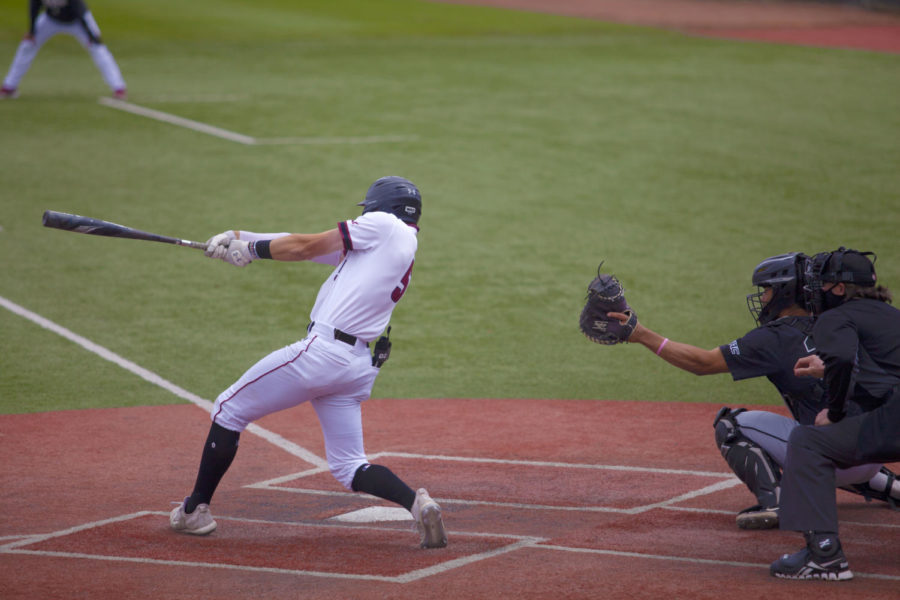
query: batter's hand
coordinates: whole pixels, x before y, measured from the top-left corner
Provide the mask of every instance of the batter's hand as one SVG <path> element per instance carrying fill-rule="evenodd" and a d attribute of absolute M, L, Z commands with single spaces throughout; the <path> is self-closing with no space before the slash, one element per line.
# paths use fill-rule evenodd
<path fill-rule="evenodd" d="M 206 257 L 224 259 L 224 251 L 232 240 L 237 239 L 233 230 L 228 230 L 228 231 L 218 234 L 212 237 L 206 242 L 207 246 L 205 253 Z"/>
<path fill-rule="evenodd" d="M 796 362 L 794 368 L 794 375 L 798 377 L 813 377 L 820 378 L 824 377 L 825 368 L 824 363 L 817 355 L 814 354 L 802 357 Z"/>
<path fill-rule="evenodd" d="M 253 260 L 249 248 L 249 242 L 235 239 L 230 242 L 227 247 L 222 258 L 226 262 L 235 266 L 242 267 L 247 266 Z"/>

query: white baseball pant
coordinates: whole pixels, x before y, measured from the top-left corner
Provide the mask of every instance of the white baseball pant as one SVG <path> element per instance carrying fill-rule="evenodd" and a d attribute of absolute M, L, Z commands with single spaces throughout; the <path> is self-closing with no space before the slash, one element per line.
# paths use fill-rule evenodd
<path fill-rule="evenodd" d="M 371 365 L 371 356 L 366 345 L 359 341 L 353 346 L 334 338 L 333 327 L 316 323 L 305 339 L 275 351 L 259 361 L 216 399 L 211 418 L 225 429 L 241 432 L 250 423 L 270 414 L 307 402 L 311 403 L 318 417 L 325 441 L 326 457 L 332 475 L 349 490 L 357 468 L 368 463 L 364 449 L 360 403 L 368 399 L 379 369 Z"/>
<path fill-rule="evenodd" d="M 8 89 L 17 89 L 20 82 L 29 69 L 40 48 L 52 37 L 58 34 L 64 34 L 74 36 L 89 53 L 108 86 L 114 91 L 127 87 L 117 64 L 107 47 L 103 44 L 94 44 L 79 22 L 75 21 L 69 23 L 57 21 L 42 13 L 35 22 L 35 34 L 33 40 L 23 39 L 20 43 L 9 71 L 2 85 Z M 86 23 L 96 38 L 100 39 L 100 29 L 89 11 L 84 16 Z"/>

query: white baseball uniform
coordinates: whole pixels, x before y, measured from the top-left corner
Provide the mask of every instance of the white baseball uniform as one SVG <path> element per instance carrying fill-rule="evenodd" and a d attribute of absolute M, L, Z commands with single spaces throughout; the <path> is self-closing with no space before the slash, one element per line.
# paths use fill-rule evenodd
<path fill-rule="evenodd" d="M 72 8 L 66 2 L 46 3 L 49 11 L 60 12 L 59 18 L 55 18 L 46 12 L 37 13 L 42 3 L 32 1 L 32 11 L 35 15 L 30 32 L 34 39 L 24 39 L 20 43 L 8 73 L 3 82 L 3 90 L 17 90 L 20 81 L 28 71 L 39 50 L 49 39 L 58 34 L 74 36 L 89 53 L 108 86 L 115 92 L 124 93 L 126 85 L 116 62 L 106 45 L 100 42 L 100 30 L 94 18 L 83 2 L 72 2 Z"/>
<path fill-rule="evenodd" d="M 368 346 L 386 327 L 396 304 L 408 288 L 417 247 L 417 228 L 386 212 L 371 212 L 338 224 L 345 251 L 319 259 L 337 266 L 321 287 L 310 315 L 311 324 L 304 339 L 277 350 L 259 361 L 217 398 L 211 418 L 225 429 L 240 432 L 251 422 L 269 414 L 310 401 L 317 414 L 324 435 L 327 462 L 332 473 L 348 490 L 358 468 L 368 462 L 364 450 L 360 403 L 368 399 L 379 369 L 373 366 Z M 241 232 L 241 239 L 270 239 L 279 236 Z"/>

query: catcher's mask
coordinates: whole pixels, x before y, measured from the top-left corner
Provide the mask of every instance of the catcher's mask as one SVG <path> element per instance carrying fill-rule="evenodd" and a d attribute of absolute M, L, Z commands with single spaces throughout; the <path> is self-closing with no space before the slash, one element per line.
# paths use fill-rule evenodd
<path fill-rule="evenodd" d="M 817 315 L 842 303 L 844 298 L 822 290 L 824 282 L 847 283 L 863 287 L 876 286 L 877 278 L 874 266 L 877 257 L 873 252 L 848 249 L 843 246 L 834 251 L 818 253 L 809 259 L 805 271 L 805 283 L 803 289 L 807 308 L 812 314 Z M 871 261 L 867 256 L 872 256 Z"/>
<path fill-rule="evenodd" d="M 773 256 L 765 259 L 755 267 L 752 277 L 752 283 L 757 286 L 759 292 L 746 295 L 748 308 L 758 325 L 762 326 L 776 319 L 783 310 L 795 304 L 803 306 L 804 301 L 802 279 L 808 257 L 801 253 L 794 252 Z M 772 287 L 772 298 L 764 304 L 762 298 L 768 287 Z"/>
<path fill-rule="evenodd" d="M 417 224 L 421 214 L 422 199 L 418 189 L 410 180 L 396 176 L 386 176 L 375 181 L 369 188 L 363 201 L 357 205 L 363 207 L 363 214 L 376 211 L 387 212 L 393 214 L 405 222 L 413 225 Z"/>

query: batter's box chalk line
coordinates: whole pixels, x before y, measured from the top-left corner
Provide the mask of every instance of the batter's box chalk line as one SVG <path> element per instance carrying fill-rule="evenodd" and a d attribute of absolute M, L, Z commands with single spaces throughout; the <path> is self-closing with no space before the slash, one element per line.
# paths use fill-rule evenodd
<path fill-rule="evenodd" d="M 585 512 L 600 512 L 624 514 L 638 514 L 655 509 L 678 509 L 672 505 L 740 485 L 740 480 L 732 473 L 611 465 L 483 458 L 479 457 L 463 457 L 392 452 L 382 452 L 369 455 L 371 460 L 388 457 L 473 463 L 553 468 L 558 469 L 581 469 L 638 472 L 677 476 L 693 476 L 715 478 L 721 481 L 669 498 L 649 504 L 626 508 L 584 505 L 568 506 L 535 504 L 454 498 L 436 498 L 441 504 L 454 505 L 485 506 L 527 510 L 543 510 Z M 244 487 L 281 492 L 359 498 L 358 494 L 346 492 L 281 486 L 286 483 L 329 471 L 326 467 L 318 467 L 251 484 Z"/>
<path fill-rule="evenodd" d="M 0 546 L 0 554 L 18 554 L 49 557 L 85 559 L 182 567 L 195 567 L 266 573 L 321 577 L 337 579 L 364 580 L 397 583 L 408 583 L 521 549 L 534 546 L 546 540 L 537 537 L 477 532 L 449 532 L 453 537 L 486 537 L 512 540 L 509 544 L 490 550 L 456 558 L 394 576 L 389 576 L 255 566 L 221 563 L 171 560 L 73 552 L 66 552 L 46 550 L 28 550 L 26 546 L 113 524 L 147 516 L 168 517 L 169 513 L 157 511 L 140 511 L 112 518 L 88 523 L 47 534 L 36 535 Z M 221 516 L 217 515 L 217 520 L 270 525 L 318 528 L 333 528 L 388 532 L 397 533 L 398 529 L 367 526 L 343 525 L 324 523 L 285 522 Z"/>

